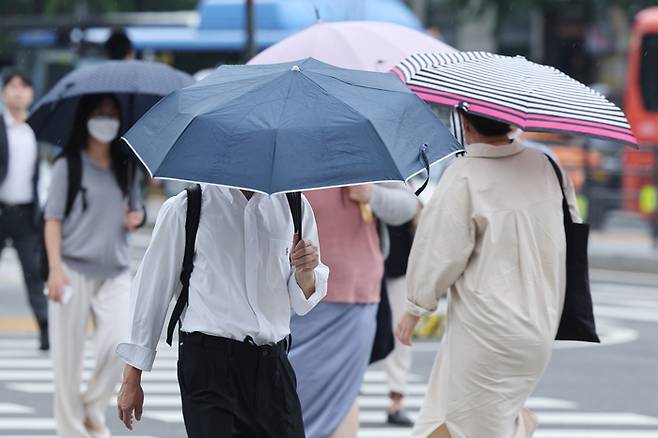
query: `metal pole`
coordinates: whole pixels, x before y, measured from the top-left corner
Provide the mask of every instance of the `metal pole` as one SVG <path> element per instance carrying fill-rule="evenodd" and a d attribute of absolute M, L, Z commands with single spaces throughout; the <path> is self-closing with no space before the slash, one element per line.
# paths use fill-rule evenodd
<path fill-rule="evenodd" d="M 246 41 L 245 56 L 247 61 L 254 57 L 256 54 L 255 38 L 254 7 L 254 0 L 246 0 Z"/>

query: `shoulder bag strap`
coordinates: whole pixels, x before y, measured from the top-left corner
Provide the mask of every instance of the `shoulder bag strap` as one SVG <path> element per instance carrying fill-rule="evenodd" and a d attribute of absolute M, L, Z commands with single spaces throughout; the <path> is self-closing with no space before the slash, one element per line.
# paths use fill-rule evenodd
<path fill-rule="evenodd" d="M 559 166 L 550 156 L 546 155 L 553 168 L 559 183 L 560 188 L 562 195 L 563 221 L 564 220 L 565 227 L 573 223 L 568 203 L 566 197 L 564 189 L 562 173 Z"/>
<path fill-rule="evenodd" d="M 185 246 L 183 263 L 180 278 L 182 284 L 182 288 L 173 311 L 168 325 L 166 342 L 171 346 L 174 332 L 176 325 L 180 323 L 180 318 L 184 309 L 188 303 L 190 277 L 194 268 L 194 263 L 195 243 L 200 219 L 202 194 L 200 185 L 196 184 L 186 189 L 187 195 L 187 208 L 185 228 Z"/>
<path fill-rule="evenodd" d="M 68 217 L 73 208 L 77 194 L 81 191 L 83 211 L 86 211 L 87 207 L 87 200 L 86 191 L 82 186 L 82 158 L 80 153 L 71 153 L 63 155 L 67 162 L 67 172 L 68 176 L 67 181 L 68 184 L 67 189 L 66 205 L 65 212 L 65 217 Z"/>

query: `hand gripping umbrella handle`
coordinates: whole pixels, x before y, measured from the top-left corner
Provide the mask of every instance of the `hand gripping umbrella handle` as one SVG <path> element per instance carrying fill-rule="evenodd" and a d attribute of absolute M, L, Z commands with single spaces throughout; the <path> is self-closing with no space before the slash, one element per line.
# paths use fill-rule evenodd
<path fill-rule="evenodd" d="M 423 144 L 420 149 L 420 160 L 424 165 L 427 173 L 427 177 L 425 181 L 421 187 L 417 191 L 416 189 L 415 195 L 418 196 L 424 191 L 428 184 L 430 179 L 430 165 L 429 160 L 426 153 L 428 146 L 427 144 Z"/>

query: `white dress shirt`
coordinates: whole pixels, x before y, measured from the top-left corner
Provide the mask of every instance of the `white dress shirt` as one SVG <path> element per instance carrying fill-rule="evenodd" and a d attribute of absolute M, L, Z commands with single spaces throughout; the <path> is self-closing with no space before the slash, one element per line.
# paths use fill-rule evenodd
<path fill-rule="evenodd" d="M 8 204 L 25 204 L 33 202 L 33 181 L 35 169 L 35 162 L 38 152 L 37 144 L 34 132 L 27 123 L 16 121 L 7 111 L 3 113 L 7 134 L 9 158 L 8 163 L 8 171 L 5 179 L 0 185 L 0 202 Z"/>
<path fill-rule="evenodd" d="M 310 311 L 326 294 L 329 269 L 321 263 L 315 270 L 315 292 L 307 299 L 296 281 L 290 262 L 293 234 L 293 223 L 286 195 L 267 196 L 257 193 L 248 201 L 239 190 L 209 185 L 203 186 L 201 216 L 196 242 L 194 268 L 190 281 L 188 306 L 182 317 L 182 332 L 198 332 L 242 341 L 250 335 L 258 345 L 278 342 L 289 334 L 290 309 L 301 315 Z M 130 313 L 130 338 L 117 347 L 117 354 L 128 364 L 146 371 L 151 369 L 169 305 L 174 295 L 178 296 L 181 288 L 180 278 L 185 242 L 185 227 L 187 195 L 183 192 L 164 203 L 159 213 L 150 243 L 132 285 Z M 303 237 L 319 247 L 316 223 L 310 204 L 303 198 Z"/>

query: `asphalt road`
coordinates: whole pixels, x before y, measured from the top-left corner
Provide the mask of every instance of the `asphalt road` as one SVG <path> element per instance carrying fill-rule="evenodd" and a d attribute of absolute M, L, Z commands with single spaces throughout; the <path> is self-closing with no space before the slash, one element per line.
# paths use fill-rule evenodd
<path fill-rule="evenodd" d="M 608 271 L 592 272 L 597 321 L 604 344 L 557 343 L 550 366 L 528 404 L 539 416 L 541 426 L 535 438 L 658 438 L 658 275 Z M 34 335 L 25 331 L 29 324 L 29 315 L 14 254 L 8 249 L 0 261 L 0 437 L 55 437 L 52 414 L 52 377 L 49 356 L 37 352 Z M 184 437 L 175 373 L 176 351 L 163 344 L 153 372 L 144 376 L 146 396 L 145 417 L 132 434 L 125 430 L 115 418 L 114 409 L 108 410 L 109 423 L 115 436 L 150 437 Z M 384 425 L 384 414 L 387 404 L 387 390 L 381 371 L 375 366 L 369 371 L 362 389 L 361 403 L 362 408 L 360 437 L 392 438 L 408 436 L 409 430 L 389 428 Z M 407 404 L 412 415 L 418 411 L 439 342 L 417 342 L 414 347 L 414 361 Z M 136 261 L 149 236 L 137 236 L 135 255 Z"/>

